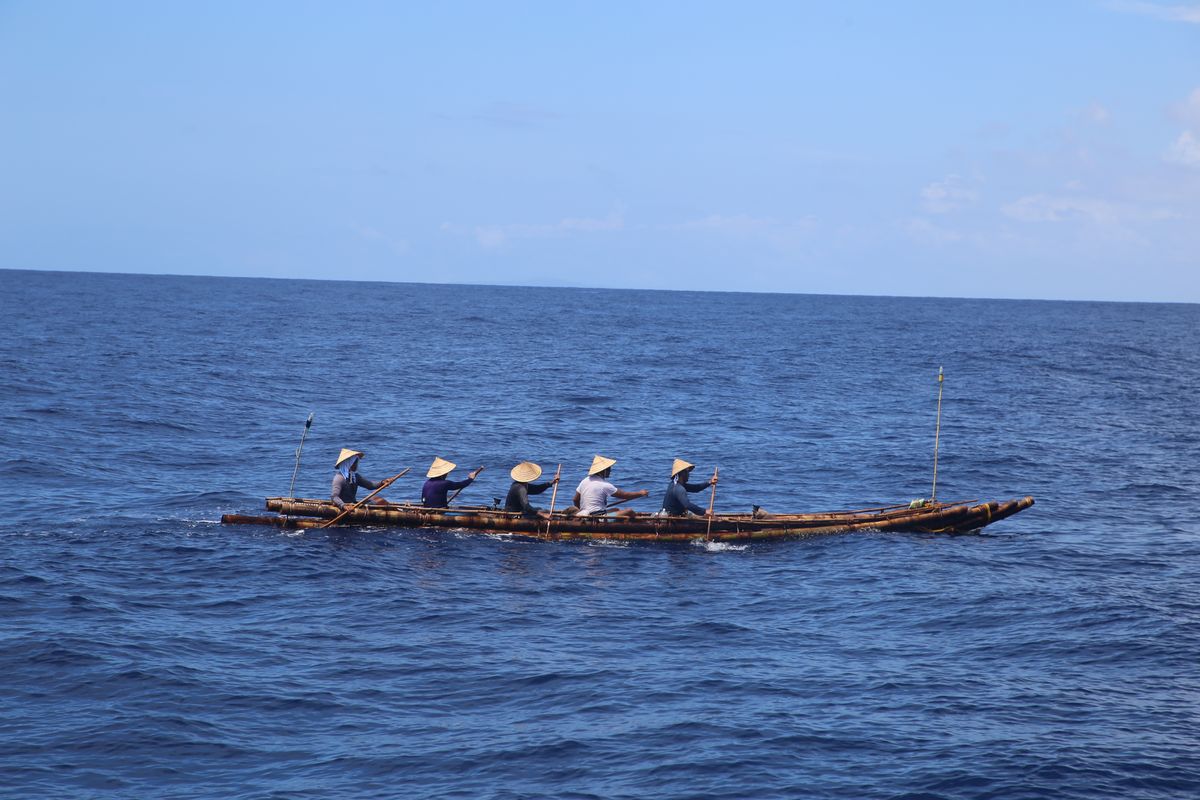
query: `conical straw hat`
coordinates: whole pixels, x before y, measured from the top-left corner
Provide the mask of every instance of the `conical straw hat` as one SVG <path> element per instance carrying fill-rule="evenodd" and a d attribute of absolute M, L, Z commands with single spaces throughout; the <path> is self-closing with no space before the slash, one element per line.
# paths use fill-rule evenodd
<path fill-rule="evenodd" d="M 589 475 L 594 475 L 616 464 L 616 460 L 607 458 L 597 454 L 594 458 L 588 473 Z"/>
<path fill-rule="evenodd" d="M 335 467 L 338 467 L 348 459 L 356 456 L 363 457 L 363 453 L 347 448 L 342 448 L 335 463 Z"/>
<path fill-rule="evenodd" d="M 427 478 L 434 478 L 441 477 L 450 473 L 457 466 L 456 464 L 445 460 L 436 456 L 433 462 L 427 473 Z"/>
<path fill-rule="evenodd" d="M 671 470 L 671 477 L 673 478 L 682 471 L 695 467 L 695 465 L 681 459 L 675 458 Z"/>
<path fill-rule="evenodd" d="M 542 473 L 541 467 L 535 463 L 526 461 L 519 464 L 512 469 L 510 474 L 514 481 L 525 483 L 531 482 L 539 477 Z"/>

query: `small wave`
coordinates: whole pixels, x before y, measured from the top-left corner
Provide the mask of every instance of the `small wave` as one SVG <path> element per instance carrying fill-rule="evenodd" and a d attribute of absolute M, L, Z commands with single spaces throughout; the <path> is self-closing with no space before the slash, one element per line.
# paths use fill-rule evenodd
<path fill-rule="evenodd" d="M 614 400 L 611 396 L 597 395 L 565 395 L 562 399 L 567 402 L 576 405 L 596 405 L 604 403 L 610 403 Z"/>
<path fill-rule="evenodd" d="M 1132 483 L 1122 487 L 1119 491 L 1124 493 L 1135 492 L 1162 493 L 1161 492 L 1180 494 L 1186 494 L 1188 491 L 1181 487 L 1169 484 L 1155 483 Z"/>
<path fill-rule="evenodd" d="M 743 544 L 733 544 L 725 542 L 697 539 L 692 541 L 693 546 L 701 548 L 708 552 L 741 552 L 749 549 L 749 545 Z"/>
<path fill-rule="evenodd" d="M 60 406 L 47 406 L 45 407 L 34 407 L 23 409 L 24 413 L 48 416 L 70 413 L 68 409 Z"/>
<path fill-rule="evenodd" d="M 255 499 L 243 493 L 224 491 L 202 491 L 177 494 L 163 499 L 156 505 L 168 508 L 194 508 L 198 506 L 209 507 L 215 507 L 232 506 L 244 503 L 249 499 Z"/>

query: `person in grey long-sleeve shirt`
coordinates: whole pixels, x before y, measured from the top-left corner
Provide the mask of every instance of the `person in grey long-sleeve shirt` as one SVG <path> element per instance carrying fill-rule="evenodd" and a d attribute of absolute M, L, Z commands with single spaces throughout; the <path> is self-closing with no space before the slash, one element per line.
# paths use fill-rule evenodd
<path fill-rule="evenodd" d="M 344 448 L 339 455 L 338 460 L 335 464 L 335 471 L 332 482 L 331 495 L 332 502 L 341 510 L 348 504 L 355 504 L 358 485 L 370 490 L 378 489 L 381 484 L 365 477 L 357 472 L 358 464 L 364 453 Z M 371 502 L 380 503 L 387 502 L 377 496 Z"/>
<path fill-rule="evenodd" d="M 679 459 L 675 459 L 672 469 L 671 481 L 663 498 L 662 507 L 663 513 L 672 516 L 683 516 L 690 513 L 703 516 L 707 513 L 705 509 L 689 501 L 687 494 L 691 492 L 698 492 L 708 488 L 718 482 L 715 477 L 701 483 L 691 484 L 687 482 L 695 465 Z"/>
<path fill-rule="evenodd" d="M 534 517 L 541 516 L 539 510 L 533 507 L 529 501 L 529 494 L 541 494 L 556 484 L 558 480 L 557 476 L 551 481 L 540 483 L 532 483 L 535 479 L 541 475 L 542 471 L 540 466 L 532 462 L 521 462 L 510 472 L 513 482 L 507 495 L 505 505 L 505 511 L 519 513 L 527 517 Z"/>

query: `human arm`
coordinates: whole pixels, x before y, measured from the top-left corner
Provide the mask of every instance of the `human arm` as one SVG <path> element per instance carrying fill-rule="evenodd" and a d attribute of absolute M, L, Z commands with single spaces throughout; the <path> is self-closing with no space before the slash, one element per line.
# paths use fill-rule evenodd
<path fill-rule="evenodd" d="M 541 494 L 554 485 L 555 481 L 551 481 L 542 483 L 534 483 L 526 484 L 526 487 L 528 494 L 533 495 Z"/>
<path fill-rule="evenodd" d="M 689 501 L 684 485 L 674 481 L 668 488 L 663 501 L 663 508 L 669 515 L 678 516 L 689 512 L 700 515 L 704 513 L 704 509 Z"/>
<path fill-rule="evenodd" d="M 640 490 L 631 492 L 618 489 L 611 494 L 611 496 L 623 500 L 635 499 L 648 496 L 650 491 L 646 490 Z"/>
<path fill-rule="evenodd" d="M 332 482 L 331 491 L 331 500 L 338 509 L 343 509 L 346 505 L 340 496 L 346 480 L 339 472 L 335 472 Z"/>
<path fill-rule="evenodd" d="M 372 481 L 364 476 L 360 473 L 357 473 L 357 484 L 369 490 L 374 490 L 380 488 L 381 482 Z"/>

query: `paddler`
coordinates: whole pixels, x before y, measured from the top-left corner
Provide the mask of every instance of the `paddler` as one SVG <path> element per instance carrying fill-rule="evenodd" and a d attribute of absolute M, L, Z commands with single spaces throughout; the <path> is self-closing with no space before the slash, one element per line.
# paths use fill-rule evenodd
<path fill-rule="evenodd" d="M 707 510 L 689 501 L 686 494 L 702 491 L 716 484 L 718 480 L 715 476 L 702 483 L 690 484 L 688 480 L 693 470 L 695 465 L 681 459 L 675 458 L 671 470 L 671 480 L 663 499 L 662 506 L 662 513 L 671 516 L 684 516 L 690 513 L 696 515 L 705 515 Z"/>
<path fill-rule="evenodd" d="M 356 502 L 357 489 L 360 485 L 370 490 L 376 490 L 380 484 L 361 475 L 357 470 L 359 461 L 364 457 L 364 453 L 343 447 L 335 464 L 335 473 L 332 480 L 331 501 L 341 510 L 348 504 L 352 504 Z M 371 499 L 370 504 L 387 503 L 385 499 L 377 496 Z"/>
<path fill-rule="evenodd" d="M 629 491 L 620 490 L 608 480 L 611 474 L 611 468 L 617 461 L 597 454 L 594 458 L 587 477 L 580 482 L 574 494 L 573 501 L 579 516 L 603 515 L 607 508 L 609 497 L 615 497 L 621 500 L 635 499 L 647 496 L 649 490 Z M 636 512 L 629 509 L 625 509 L 618 513 L 619 516 L 635 516 Z"/>
<path fill-rule="evenodd" d="M 446 508 L 448 504 L 448 496 L 449 492 L 463 489 L 474 481 L 481 468 L 471 472 L 465 480 L 459 481 L 448 480 L 448 476 L 458 465 L 436 456 L 427 473 L 427 479 L 422 489 L 422 506 L 430 508 Z"/>
<path fill-rule="evenodd" d="M 542 469 L 538 464 L 526 461 L 515 466 L 510 472 L 513 482 L 507 495 L 505 505 L 505 511 L 520 513 L 527 517 L 546 516 L 541 512 L 529 503 L 529 495 L 541 494 L 558 482 L 557 476 L 551 481 L 539 483 L 533 483 L 542 473 Z"/>

